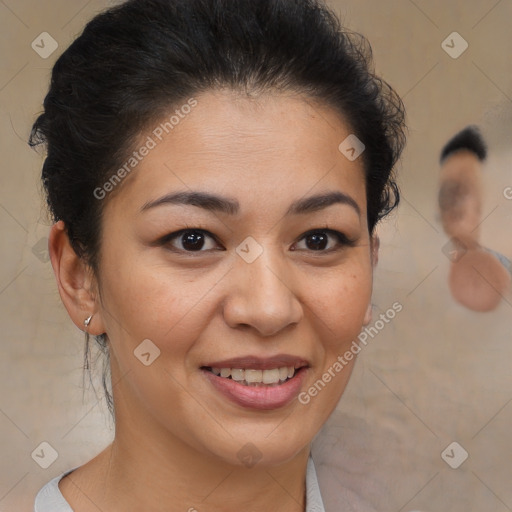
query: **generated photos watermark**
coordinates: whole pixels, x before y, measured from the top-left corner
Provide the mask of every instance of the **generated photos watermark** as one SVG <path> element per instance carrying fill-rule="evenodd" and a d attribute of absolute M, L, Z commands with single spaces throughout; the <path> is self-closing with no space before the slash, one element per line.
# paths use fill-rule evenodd
<path fill-rule="evenodd" d="M 95 188 L 93 194 L 96 199 L 101 200 L 105 198 L 109 192 L 112 192 L 133 169 L 137 167 L 142 160 L 164 139 L 165 135 L 169 134 L 192 110 L 198 103 L 196 99 L 191 98 L 184 104 L 180 108 L 175 110 L 175 114 L 171 115 L 168 120 L 161 123 L 152 131 L 151 135 L 148 135 L 145 142 L 139 149 L 134 151 L 132 154 L 120 168 L 100 187 Z"/>
<path fill-rule="evenodd" d="M 331 380 L 337 376 L 362 349 L 360 344 L 367 346 L 369 337 L 372 339 L 382 331 L 386 325 L 390 323 L 403 308 L 401 302 L 395 302 L 386 312 L 380 314 L 379 320 L 375 321 L 373 325 L 364 329 L 358 336 L 359 345 L 354 339 L 349 349 L 343 355 L 339 355 L 336 360 L 308 390 L 300 393 L 298 399 L 301 404 L 306 405 L 311 401 L 312 397 L 317 396 L 320 391 L 322 391 Z"/>

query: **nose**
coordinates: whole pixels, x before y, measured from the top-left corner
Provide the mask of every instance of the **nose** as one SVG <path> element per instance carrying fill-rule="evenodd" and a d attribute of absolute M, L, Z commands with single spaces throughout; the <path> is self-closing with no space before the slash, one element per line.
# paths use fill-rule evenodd
<path fill-rule="evenodd" d="M 250 327 L 256 330 L 260 336 L 268 337 L 276 334 L 290 325 L 299 323 L 303 315 L 303 309 L 294 290 L 297 286 L 297 280 L 292 279 L 290 265 L 278 257 L 271 258 L 267 250 L 252 263 L 248 263 L 240 258 L 235 264 L 235 268 L 229 273 L 230 283 L 229 291 L 224 303 L 223 315 L 226 322 L 231 328 Z"/>

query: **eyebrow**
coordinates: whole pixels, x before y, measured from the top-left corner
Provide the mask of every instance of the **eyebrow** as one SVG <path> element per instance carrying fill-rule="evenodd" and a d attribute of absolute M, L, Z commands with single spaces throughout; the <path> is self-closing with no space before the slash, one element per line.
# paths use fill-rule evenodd
<path fill-rule="evenodd" d="M 187 191 L 168 194 L 153 201 L 145 203 L 141 209 L 142 212 L 164 205 L 172 204 L 179 205 L 189 205 L 201 208 L 213 212 L 218 212 L 233 215 L 239 214 L 240 209 L 240 205 L 237 200 L 199 191 Z M 294 215 L 305 214 L 319 211 L 335 204 L 344 204 L 352 207 L 360 217 L 361 213 L 359 205 L 352 197 L 342 192 L 335 191 L 299 199 L 291 204 L 286 213 L 285 216 Z"/>

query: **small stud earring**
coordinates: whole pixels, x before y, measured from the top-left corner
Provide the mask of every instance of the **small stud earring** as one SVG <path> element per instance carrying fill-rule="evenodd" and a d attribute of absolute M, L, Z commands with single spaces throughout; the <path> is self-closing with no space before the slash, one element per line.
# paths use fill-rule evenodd
<path fill-rule="evenodd" d="M 93 315 L 91 315 L 86 319 L 85 319 L 84 323 L 85 327 L 88 327 L 91 321 Z"/>

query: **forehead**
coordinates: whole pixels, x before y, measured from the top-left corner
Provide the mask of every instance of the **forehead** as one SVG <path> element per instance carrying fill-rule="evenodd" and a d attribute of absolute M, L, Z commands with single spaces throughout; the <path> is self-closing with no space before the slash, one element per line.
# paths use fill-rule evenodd
<path fill-rule="evenodd" d="M 230 91 L 214 91 L 193 97 L 196 103 L 192 109 L 185 109 L 169 123 L 176 109 L 163 119 L 157 121 L 141 138 L 141 145 L 151 137 L 155 146 L 141 159 L 136 168 L 125 181 L 112 203 L 122 203 L 126 206 L 141 205 L 163 194 L 177 190 L 198 189 L 237 197 L 243 207 L 257 206 L 263 197 L 268 205 L 287 202 L 307 194 L 328 190 L 339 190 L 353 196 L 360 206 L 362 213 L 366 212 L 365 182 L 362 158 L 350 162 L 339 150 L 339 146 L 351 133 L 350 128 L 338 112 L 304 97 L 280 94 L 267 94 L 252 98 Z"/>

